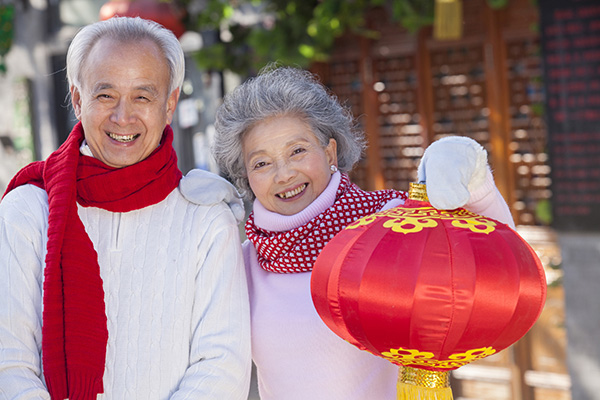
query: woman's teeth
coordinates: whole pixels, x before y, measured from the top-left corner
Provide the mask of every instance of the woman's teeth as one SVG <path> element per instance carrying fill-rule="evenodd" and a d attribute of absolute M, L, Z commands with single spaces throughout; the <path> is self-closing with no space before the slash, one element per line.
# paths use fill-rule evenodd
<path fill-rule="evenodd" d="M 306 188 L 307 184 L 304 184 L 295 189 L 290 191 L 278 194 L 279 197 L 283 199 L 287 199 L 292 197 L 295 196 L 300 193 Z"/>
<path fill-rule="evenodd" d="M 124 143 L 133 141 L 135 139 L 139 136 L 138 134 L 130 135 L 119 135 L 112 133 L 108 133 L 109 136 L 116 141 Z"/>

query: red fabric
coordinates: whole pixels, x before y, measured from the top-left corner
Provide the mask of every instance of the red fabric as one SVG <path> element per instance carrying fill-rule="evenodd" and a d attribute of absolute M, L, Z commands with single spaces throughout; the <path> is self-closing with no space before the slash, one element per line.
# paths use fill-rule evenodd
<path fill-rule="evenodd" d="M 78 216 L 76 201 L 85 206 L 97 207 L 114 212 L 127 212 L 161 202 L 177 186 L 182 175 L 177 166 L 177 158 L 172 145 L 173 133 L 170 127 L 166 127 L 161 144 L 151 155 L 139 163 L 120 169 L 110 167 L 94 158 L 81 155 L 79 149 L 84 137 L 82 125 L 78 122 L 64 144 L 44 161 L 35 162 L 22 169 L 10 182 L 5 194 L 20 185 L 33 184 L 46 190 L 49 204 L 48 237 L 43 299 L 42 354 L 45 380 L 52 399 L 88 400 L 95 399 L 98 393 L 103 393 L 103 377 L 108 336 L 102 283 L 96 252 Z"/>
<path fill-rule="evenodd" d="M 534 251 L 518 234 L 505 224 L 460 209 L 451 211 L 436 210 L 428 204 L 409 200 L 402 206 L 375 214 L 351 225 L 329 242 L 317 259 L 311 277 L 311 291 L 316 310 L 329 328 L 339 336 L 361 349 L 385 358 L 395 364 L 433 370 L 455 369 L 467 363 L 502 350 L 519 340 L 533 325 L 542 311 L 546 294 L 546 284 L 543 266 Z"/>
<path fill-rule="evenodd" d="M 282 273 L 295 273 L 311 271 L 318 254 L 328 241 L 346 226 L 361 217 L 377 212 L 389 201 L 396 198 L 407 198 L 405 193 L 393 190 L 383 190 L 371 192 L 364 191 L 350 181 L 346 174 L 342 174 L 341 181 L 336 194 L 335 202 L 331 207 L 303 226 L 284 232 L 277 232 L 265 230 L 255 225 L 253 212 L 249 217 L 245 227 L 247 238 L 253 243 L 258 255 L 258 261 L 262 268 L 269 272 Z"/>

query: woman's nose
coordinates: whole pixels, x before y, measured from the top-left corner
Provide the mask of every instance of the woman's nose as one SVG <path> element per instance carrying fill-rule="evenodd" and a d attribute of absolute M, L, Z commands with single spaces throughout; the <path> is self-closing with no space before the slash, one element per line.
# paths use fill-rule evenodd
<path fill-rule="evenodd" d="M 295 174 L 295 169 L 290 162 L 284 161 L 286 162 L 280 162 L 276 164 L 276 171 L 275 178 L 277 182 L 286 182 L 290 180 Z"/>

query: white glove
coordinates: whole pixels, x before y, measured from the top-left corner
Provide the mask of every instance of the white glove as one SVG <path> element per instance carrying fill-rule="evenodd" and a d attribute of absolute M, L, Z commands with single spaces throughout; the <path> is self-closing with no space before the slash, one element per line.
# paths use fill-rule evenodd
<path fill-rule="evenodd" d="M 212 205 L 224 202 L 229 206 L 238 223 L 242 222 L 245 217 L 244 205 L 241 197 L 234 186 L 228 181 L 219 175 L 200 169 L 192 169 L 186 176 L 181 179 L 179 186 L 182 195 L 188 200 L 196 204 L 203 205 Z"/>
<path fill-rule="evenodd" d="M 425 151 L 418 169 L 418 182 L 426 183 L 428 199 L 432 206 L 436 208 L 449 210 L 458 208 L 463 206 L 469 201 L 471 194 L 485 183 L 488 170 L 486 150 L 473 139 L 462 136 L 450 136 L 438 140 L 430 145 Z"/>

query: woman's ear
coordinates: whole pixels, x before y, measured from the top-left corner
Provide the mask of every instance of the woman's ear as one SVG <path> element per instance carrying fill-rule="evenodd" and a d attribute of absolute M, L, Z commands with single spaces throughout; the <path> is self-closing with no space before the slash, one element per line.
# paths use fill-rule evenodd
<path fill-rule="evenodd" d="M 338 166 L 337 153 L 337 143 L 335 139 L 331 138 L 330 140 L 329 138 L 329 144 L 326 146 L 325 151 L 329 165 L 333 165 Z"/>

